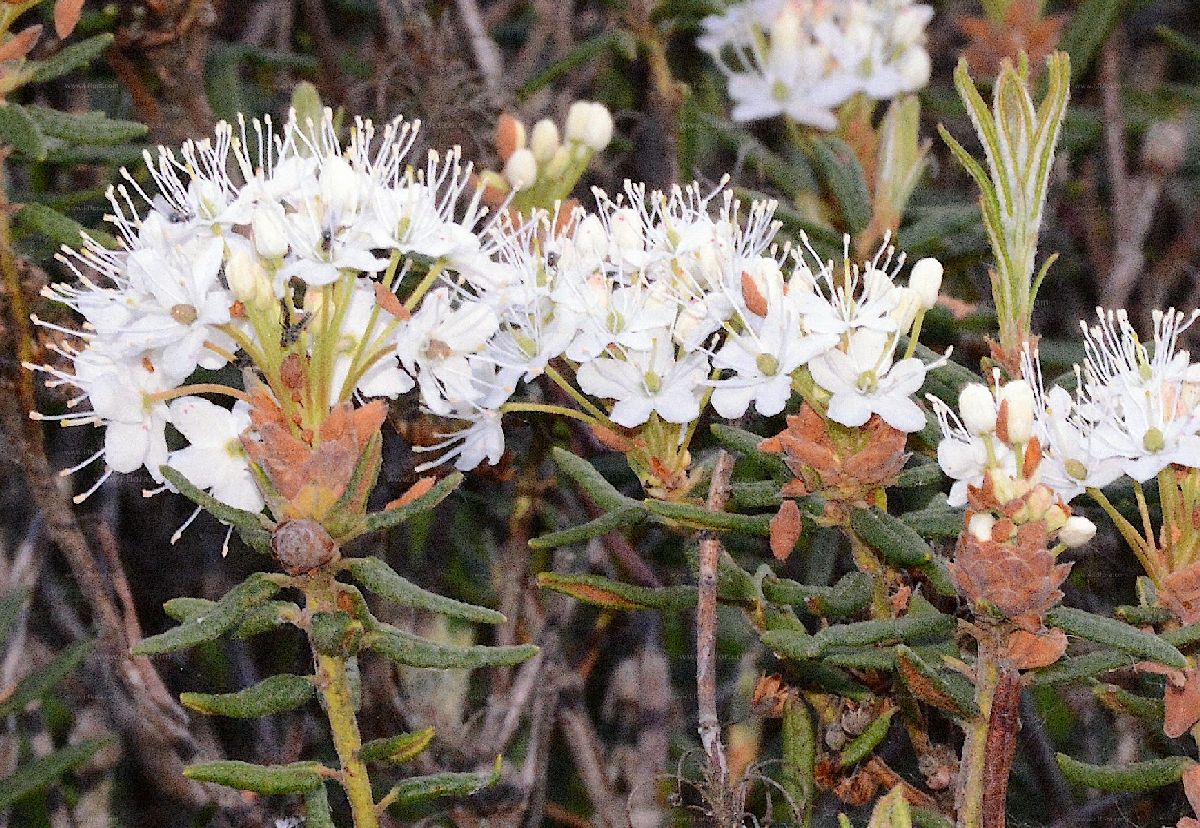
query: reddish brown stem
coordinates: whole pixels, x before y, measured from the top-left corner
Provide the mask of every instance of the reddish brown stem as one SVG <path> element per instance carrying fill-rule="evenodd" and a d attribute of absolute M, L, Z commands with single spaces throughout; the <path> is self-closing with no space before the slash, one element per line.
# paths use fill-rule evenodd
<path fill-rule="evenodd" d="M 716 627 L 718 567 L 722 546 L 718 537 L 709 531 L 701 535 L 699 553 L 698 602 L 696 620 L 698 727 L 702 745 L 707 757 L 709 774 L 723 785 L 727 774 L 727 765 L 716 707 Z M 732 457 L 722 449 L 714 466 L 706 506 L 710 511 L 723 511 L 728 495 L 733 466 Z"/>

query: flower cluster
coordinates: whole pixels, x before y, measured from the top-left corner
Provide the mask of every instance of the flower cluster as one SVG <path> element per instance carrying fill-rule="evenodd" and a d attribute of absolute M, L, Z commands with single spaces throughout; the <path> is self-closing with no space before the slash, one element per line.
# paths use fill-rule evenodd
<path fill-rule="evenodd" d="M 732 117 L 739 121 L 750 121 L 784 115 L 801 124 L 828 130 L 838 125 L 834 109 L 858 93 L 881 101 L 921 88 L 930 80 L 930 59 L 924 47 L 925 29 L 933 14 L 933 7 L 905 0 L 752 0 L 730 6 L 724 13 L 705 18 L 698 46 L 711 55 L 727 77 L 729 94 L 734 103 Z"/>
<path fill-rule="evenodd" d="M 1154 312 L 1154 343 L 1148 347 L 1139 337 L 1124 311 L 1101 311 L 1097 325 L 1082 324 L 1087 360 L 1074 371 L 1075 393 L 1057 384 L 1046 389 L 1035 353 L 1026 353 L 1023 362 L 1024 381 L 1033 397 L 1031 432 L 1037 436 L 1046 459 L 1041 464 L 1043 479 L 1066 502 L 1086 490 L 1103 488 L 1123 475 L 1142 483 L 1172 465 L 1200 467 L 1200 411 L 1200 364 L 1190 362 L 1188 353 L 1177 348 L 1178 337 L 1200 314 L 1187 315 L 1174 310 Z M 964 504 L 967 484 L 978 486 L 989 463 L 1012 468 L 1016 459 L 992 438 L 1001 397 L 979 386 L 961 401 L 961 421 L 940 402 L 935 402 L 944 436 L 938 451 L 943 470 L 956 481 L 950 499 L 952 506 Z"/>
<path fill-rule="evenodd" d="M 227 505 L 258 512 L 264 504 L 251 463 L 264 417 L 305 451 L 318 452 L 326 420 L 357 400 L 415 394 L 425 412 L 448 421 L 438 442 L 418 447 L 464 470 L 499 460 L 504 448 L 503 413 L 522 410 L 566 414 L 641 452 L 643 480 L 686 473 L 688 438 L 709 402 L 720 417 L 779 414 L 795 392 L 836 423 L 859 428 L 874 415 L 902 433 L 923 428 L 925 415 L 912 399 L 930 366 L 897 349 L 938 296 L 942 266 L 930 258 L 913 266 L 908 285 L 896 284 L 905 259 L 887 245 L 868 263 L 823 260 L 810 248 L 777 247 L 773 201 L 744 208 L 723 185 L 708 193 L 696 185 L 661 194 L 630 183 L 617 198 L 598 192 L 592 211 L 575 206 L 484 220 L 483 192 L 456 154 L 431 155 L 423 171 L 406 164 L 414 129 L 398 120 L 379 132 L 367 121 L 356 122 L 344 147 L 328 112 L 320 125 L 290 122 L 277 134 L 270 121 L 220 125 L 215 138 L 146 158 L 159 192 L 151 196 L 132 175 L 109 195 L 123 248 L 109 251 L 94 240 L 60 257 L 77 279 L 46 290 L 84 319 L 82 331 L 37 321 L 68 336 L 58 347 L 62 362 L 34 367 L 81 392 L 57 420 L 105 427 L 102 476 L 145 468 L 160 484 L 167 465 Z M 239 401 L 229 410 L 199 395 L 223 394 Z M 170 451 L 168 425 L 188 444 Z"/>

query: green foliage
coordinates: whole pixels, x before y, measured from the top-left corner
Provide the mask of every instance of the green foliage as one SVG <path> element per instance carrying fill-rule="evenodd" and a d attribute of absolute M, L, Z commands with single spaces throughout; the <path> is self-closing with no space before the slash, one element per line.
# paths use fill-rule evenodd
<path fill-rule="evenodd" d="M 489 773 L 445 773 L 409 778 L 395 785 L 384 798 L 396 807 L 403 807 L 415 805 L 445 796 L 464 796 L 472 794 L 498 781 L 501 769 L 501 760 L 498 756 L 493 770 Z"/>
<path fill-rule="evenodd" d="M 6 809 L 25 796 L 55 785 L 64 774 L 88 760 L 98 752 L 113 743 L 111 738 L 97 738 L 84 741 L 61 749 L 23 764 L 11 775 L 0 779 L 0 810 Z"/>
<path fill-rule="evenodd" d="M 164 464 L 160 469 L 160 473 L 175 489 L 209 513 L 223 522 L 234 527 L 238 534 L 249 547 L 263 554 L 270 554 L 270 532 L 265 518 L 261 514 L 256 514 L 227 505 L 195 486 L 176 470 Z"/>
<path fill-rule="evenodd" d="M 1187 659 L 1164 638 L 1144 631 L 1118 620 L 1072 608 L 1060 606 L 1050 611 L 1046 617 L 1047 624 L 1059 628 L 1068 633 L 1101 644 L 1174 668 L 1183 669 L 1187 667 Z"/>
<path fill-rule="evenodd" d="M 441 479 L 428 492 L 409 503 L 367 516 L 359 534 L 390 529 L 402 524 L 434 508 L 459 487 L 463 479 L 462 473 L 454 472 Z"/>
<path fill-rule="evenodd" d="M 81 244 L 84 233 L 104 246 L 111 249 L 118 246 L 117 240 L 105 231 L 87 230 L 75 220 L 48 206 L 36 203 L 30 203 L 22 206 L 13 217 L 14 230 L 20 233 L 43 238 L 56 244 L 77 247 Z"/>
<path fill-rule="evenodd" d="M 0 143 L 10 146 L 24 157 L 34 161 L 44 160 L 47 152 L 44 135 L 24 106 L 13 102 L 7 102 L 0 106 Z"/>
<path fill-rule="evenodd" d="M 255 573 L 230 591 L 222 598 L 211 606 L 210 611 L 190 617 L 178 626 L 160 634 L 144 639 L 131 649 L 134 655 L 156 655 L 189 648 L 206 641 L 215 640 L 231 630 L 254 608 L 266 602 L 280 590 L 279 585 L 265 574 Z"/>
<path fill-rule="evenodd" d="M 520 663 L 537 654 L 538 647 L 531 645 L 501 646 L 459 646 L 436 643 L 386 624 L 380 624 L 365 636 L 364 645 L 402 666 L 445 669 L 471 669 L 483 667 L 510 666 Z"/>
<path fill-rule="evenodd" d="M 180 697 L 181 703 L 188 708 L 205 714 L 239 718 L 256 718 L 293 710 L 307 703 L 315 692 L 312 677 L 282 674 L 269 677 L 253 686 L 234 693 L 223 694 L 183 693 Z"/>
<path fill-rule="evenodd" d="M 183 772 L 186 777 L 193 780 L 218 784 L 238 790 L 267 795 L 311 792 L 323 786 L 322 767 L 318 762 L 298 762 L 284 765 L 262 766 L 235 760 L 222 760 L 188 766 Z"/>
<path fill-rule="evenodd" d="M 431 726 L 419 731 L 401 734 L 388 738 L 374 740 L 364 744 L 358 753 L 365 762 L 387 762 L 393 764 L 402 764 L 410 761 L 426 749 L 431 743 L 436 731 Z"/>
<path fill-rule="evenodd" d="M 374 557 L 346 559 L 341 566 L 354 580 L 373 593 L 400 606 L 417 608 L 466 621 L 489 624 L 504 623 L 504 616 L 494 610 L 457 601 L 426 590 L 412 583 L 395 572 L 386 562 Z"/>
<path fill-rule="evenodd" d="M 811 145 L 814 162 L 839 209 L 846 224 L 847 231 L 853 234 L 861 233 L 870 223 L 872 215 L 872 202 L 865 174 L 854 152 L 843 140 L 830 136 L 811 139 Z"/>
<path fill-rule="evenodd" d="M 869 757 L 884 739 L 890 727 L 891 721 L 898 708 L 890 707 L 879 715 L 856 737 L 840 752 L 838 759 L 839 766 L 843 768 L 851 767 Z"/>
<path fill-rule="evenodd" d="M 1142 791 L 1151 790 L 1179 781 L 1184 774 L 1195 765 L 1195 761 L 1187 757 L 1175 756 L 1120 766 L 1087 764 L 1059 752 L 1055 758 L 1066 779 L 1083 786 L 1108 791 Z"/>
<path fill-rule="evenodd" d="M 114 35 L 107 33 L 103 33 L 86 39 L 63 48 L 51 57 L 43 61 L 31 61 L 25 66 L 30 73 L 29 78 L 32 83 L 39 84 L 49 81 L 86 66 L 102 54 L 113 43 Z"/>

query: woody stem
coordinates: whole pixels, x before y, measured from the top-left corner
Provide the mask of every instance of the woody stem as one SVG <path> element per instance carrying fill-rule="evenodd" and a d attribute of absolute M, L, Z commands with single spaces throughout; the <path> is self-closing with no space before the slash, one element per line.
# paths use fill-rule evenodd
<path fill-rule="evenodd" d="M 991 641 L 980 640 L 976 664 L 976 688 L 975 701 L 979 711 L 976 717 L 966 728 L 966 737 L 963 748 L 956 794 L 957 828 L 983 828 L 983 804 L 986 772 L 988 756 L 986 751 L 992 704 L 999 681 L 999 667 L 995 658 L 994 645 Z"/>
<path fill-rule="evenodd" d="M 956 804 L 958 808 L 958 828 L 1005 828 L 1008 782 L 1015 754 L 1020 723 L 1019 709 L 1022 684 L 1019 671 L 1001 660 L 1000 653 L 1009 631 L 985 630 L 979 641 L 976 670 L 976 698 L 979 714 L 968 730 L 964 746 Z"/>

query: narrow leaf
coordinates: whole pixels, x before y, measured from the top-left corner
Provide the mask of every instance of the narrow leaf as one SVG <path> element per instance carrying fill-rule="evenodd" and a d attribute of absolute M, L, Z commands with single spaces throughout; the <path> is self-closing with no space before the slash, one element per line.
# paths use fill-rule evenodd
<path fill-rule="evenodd" d="M 219 601 L 212 606 L 211 612 L 193 616 L 178 626 L 160 634 L 144 639 L 132 648 L 133 655 L 155 655 L 192 647 L 200 643 L 218 638 L 234 627 L 248 611 L 268 601 L 281 588 L 263 573 L 256 573 L 230 591 Z"/>
<path fill-rule="evenodd" d="M 979 711 L 974 699 L 974 688 L 964 677 L 952 671 L 939 669 L 923 660 L 916 652 L 904 645 L 896 647 L 895 655 L 897 672 L 916 698 L 960 718 L 969 718 L 978 715 Z"/>
<path fill-rule="evenodd" d="M 32 70 L 31 82 L 40 84 L 56 78 L 90 63 L 97 57 L 112 43 L 114 37 L 110 32 L 97 35 L 64 48 L 47 60 L 32 62 L 28 65 Z"/>
<path fill-rule="evenodd" d="M 561 471 L 565 474 L 587 493 L 596 504 L 609 511 L 624 508 L 640 508 L 639 502 L 622 494 L 608 482 L 590 462 L 560 447 L 555 447 L 552 452 L 554 461 Z"/>
<path fill-rule="evenodd" d="M 386 624 L 380 624 L 378 628 L 369 633 L 364 641 L 364 645 L 378 652 L 398 664 L 413 667 L 448 669 L 468 669 L 499 666 L 514 666 L 539 653 L 539 648 L 533 645 L 499 646 L 459 646 L 436 643 Z"/>
<path fill-rule="evenodd" d="M 460 472 L 454 472 L 441 480 L 422 496 L 405 505 L 369 515 L 364 523 L 364 532 L 378 531 L 392 528 L 434 508 L 449 496 L 461 483 L 464 478 Z"/>
<path fill-rule="evenodd" d="M 0 812 L 32 792 L 44 789 L 57 783 L 64 774 L 88 760 L 100 750 L 111 743 L 112 739 L 104 737 L 85 741 L 22 764 L 13 774 L 0 780 Z"/>
<path fill-rule="evenodd" d="M 467 796 L 495 783 L 499 779 L 501 759 L 497 758 L 495 767 L 491 773 L 443 773 L 407 779 L 394 786 L 385 798 L 400 807 L 408 806 L 447 796 Z"/>
<path fill-rule="evenodd" d="M 332 815 L 326 786 L 323 784 L 304 793 L 305 810 L 305 817 L 304 828 L 336 828 Z"/>
<path fill-rule="evenodd" d="M 104 112 L 70 113 L 32 104 L 25 107 L 27 113 L 44 134 L 72 144 L 95 145 L 118 145 L 141 137 L 148 132 L 148 127 L 138 122 L 108 118 Z"/>
<path fill-rule="evenodd" d="M 864 171 L 852 149 L 845 142 L 833 137 L 813 138 L 812 145 L 815 164 L 834 199 L 837 203 L 849 231 L 856 234 L 864 230 L 871 221 L 872 213 L 872 203 Z"/>
<path fill-rule="evenodd" d="M 22 105 L 11 102 L 0 105 L 0 144 L 12 147 L 28 159 L 36 161 L 44 160 L 47 152 L 44 137 L 36 124 Z"/>
<path fill-rule="evenodd" d="M 645 518 L 646 510 L 639 507 L 634 508 L 615 509 L 585 523 L 535 538 L 529 539 L 529 547 L 536 550 L 550 549 L 580 543 L 595 537 L 599 537 L 620 528 L 635 525 Z"/>
<path fill-rule="evenodd" d="M 864 541 L 879 552 L 890 563 L 905 567 L 917 567 L 930 563 L 934 554 L 932 548 L 910 527 L 899 519 L 876 507 L 856 508 L 851 512 L 850 522 L 852 530 Z"/>
<path fill-rule="evenodd" d="M 13 217 L 15 227 L 21 232 L 45 238 L 57 245 L 65 245 L 77 248 L 82 246 L 84 233 L 103 246 L 111 249 L 118 246 L 117 240 L 106 232 L 86 229 L 72 218 L 46 205 L 35 203 L 30 203 L 22 206 Z"/>
<path fill-rule="evenodd" d="M 1124 791 L 1147 791 L 1177 782 L 1195 763 L 1192 759 L 1182 756 L 1175 756 L 1120 766 L 1088 764 L 1058 752 L 1056 760 L 1065 777 L 1076 784 L 1111 792 Z"/>
<path fill-rule="evenodd" d="M 233 526 L 246 544 L 262 554 L 270 554 L 271 533 L 265 528 L 261 515 L 233 507 L 218 500 L 192 484 L 186 477 L 170 466 L 162 465 L 159 472 L 176 490 L 222 522 Z"/>
<path fill-rule="evenodd" d="M 342 566 L 355 580 L 367 589 L 385 599 L 402 606 L 422 609 L 446 616 L 479 623 L 495 624 L 504 623 L 505 617 L 495 610 L 466 603 L 442 596 L 419 587 L 398 574 L 384 561 L 375 557 L 347 559 Z"/>
<path fill-rule="evenodd" d="M 360 759 L 369 762 L 387 762 L 393 764 L 401 764 L 410 761 L 426 749 L 433 740 L 435 733 L 434 728 L 428 727 L 412 733 L 405 733 L 389 738 L 373 740 L 363 745 L 359 752 Z"/>
<path fill-rule="evenodd" d="M 848 768 L 860 762 L 870 756 L 886 736 L 889 729 L 891 720 L 898 708 L 890 707 L 873 720 L 862 733 L 849 743 L 839 754 L 839 765 L 843 768 Z"/>
<path fill-rule="evenodd" d="M 588 604 L 616 610 L 640 610 L 645 609 L 682 610 L 696 606 L 697 594 L 695 588 L 685 586 L 653 588 L 636 586 L 589 574 L 563 574 L 551 572 L 538 573 L 537 580 L 540 587 L 569 595 Z"/>
<path fill-rule="evenodd" d="M 1130 653 L 1178 669 L 1185 669 L 1188 663 L 1182 653 L 1162 638 L 1146 632 L 1117 620 L 1093 614 L 1082 610 L 1059 606 L 1047 613 L 1047 623 L 1070 634 Z"/>
<path fill-rule="evenodd" d="M 6 641 L 10 635 L 31 593 L 30 587 L 24 586 L 17 586 L 0 596 L 0 642 Z"/>
<path fill-rule="evenodd" d="M 300 762 L 284 765 L 264 766 L 231 760 L 221 760 L 185 767 L 183 776 L 196 781 L 218 784 L 238 790 L 267 795 L 272 795 L 309 792 L 323 786 L 323 779 L 319 772 L 321 765 L 316 762 Z"/>
<path fill-rule="evenodd" d="M 237 718 L 257 718 L 297 709 L 311 699 L 315 691 L 312 677 L 284 674 L 269 677 L 253 686 L 234 693 L 224 694 L 184 693 L 179 698 L 183 705 L 200 713 Z"/>

